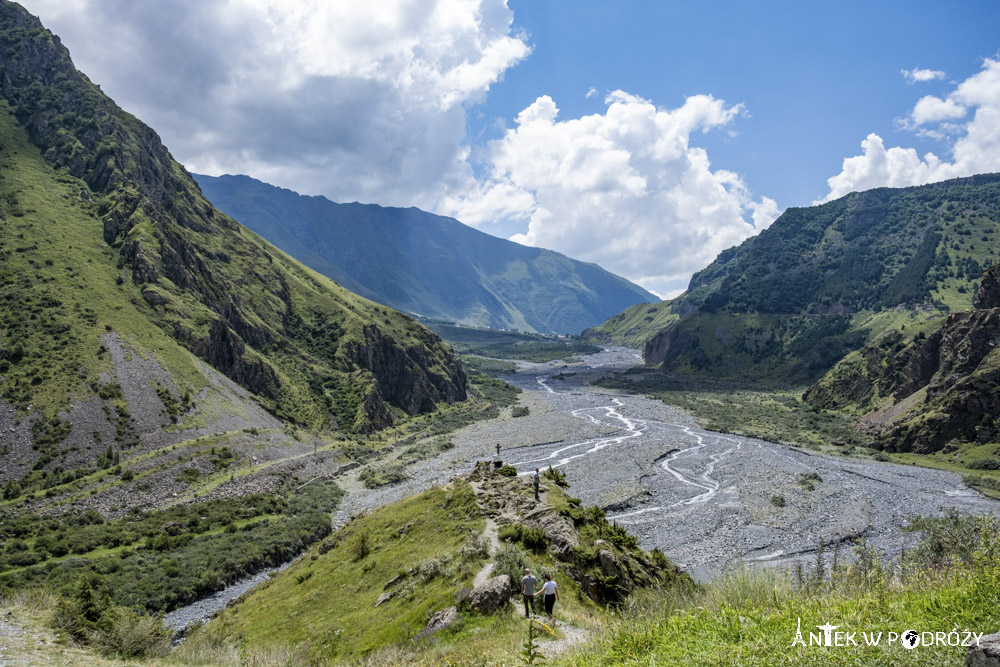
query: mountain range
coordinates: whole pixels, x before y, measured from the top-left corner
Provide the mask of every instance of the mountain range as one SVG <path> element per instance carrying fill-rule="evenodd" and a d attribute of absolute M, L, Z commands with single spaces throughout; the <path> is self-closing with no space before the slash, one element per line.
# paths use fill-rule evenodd
<path fill-rule="evenodd" d="M 143 500 L 136 483 L 158 502 L 186 486 L 172 476 L 179 445 L 205 473 L 213 469 L 202 436 L 246 447 L 295 444 L 289 434 L 301 426 L 313 433 L 365 434 L 466 399 L 466 375 L 448 346 L 412 318 L 358 296 L 295 261 L 212 206 L 183 167 L 175 162 L 154 131 L 120 108 L 75 68 L 63 44 L 19 5 L 0 2 L 0 281 L 0 453 L 0 482 L 17 482 L 23 491 L 55 490 L 88 475 L 112 506 Z M 99 462 L 141 455 L 135 481 L 102 478 Z"/>
<path fill-rule="evenodd" d="M 394 208 L 368 204 L 332 202 L 323 197 L 306 196 L 244 176 L 195 176 L 206 197 L 220 209 L 292 256 L 357 294 L 420 317 L 445 320 L 475 326 L 543 333 L 575 334 L 634 304 L 659 301 L 654 295 L 594 264 L 577 261 L 553 251 L 525 246 L 480 232 L 455 220 L 413 208 Z"/>

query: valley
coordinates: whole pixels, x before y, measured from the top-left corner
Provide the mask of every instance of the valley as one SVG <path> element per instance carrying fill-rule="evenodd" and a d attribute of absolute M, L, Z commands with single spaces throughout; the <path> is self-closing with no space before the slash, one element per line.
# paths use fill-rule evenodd
<path fill-rule="evenodd" d="M 517 372 L 502 378 L 523 390 L 521 403 L 530 413 L 522 417 L 504 416 L 470 425 L 453 435 L 454 449 L 408 466 L 406 481 L 370 491 L 350 477 L 341 482 L 347 492 L 334 523 L 341 525 L 354 515 L 391 503 L 470 471 L 477 461 L 495 459 L 497 442 L 501 445 L 500 458 L 523 474 L 551 465 L 566 473 L 571 494 L 605 509 L 609 517 L 637 535 L 644 549 L 658 548 L 697 579 L 705 580 L 741 563 L 786 566 L 799 561 L 814 567 L 821 542 L 828 559 L 837 543 L 844 558 L 862 540 L 887 557 L 896 557 L 918 538 L 902 531 L 909 517 L 951 510 L 964 514 L 1000 513 L 999 503 L 963 486 L 960 474 L 855 457 L 830 456 L 765 440 L 703 430 L 691 415 L 650 398 L 616 393 L 588 385 L 596 378 L 637 364 L 637 350 L 609 346 L 570 365 L 562 361 L 540 363 L 517 361 Z"/>

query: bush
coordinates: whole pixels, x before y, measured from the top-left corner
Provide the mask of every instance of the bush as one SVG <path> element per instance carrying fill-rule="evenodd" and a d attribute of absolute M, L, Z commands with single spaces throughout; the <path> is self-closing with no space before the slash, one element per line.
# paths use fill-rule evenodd
<path fill-rule="evenodd" d="M 508 477 L 517 477 L 517 470 L 515 467 L 508 464 L 504 464 L 498 471 L 500 475 Z"/>
<path fill-rule="evenodd" d="M 377 470 L 373 467 L 367 468 L 358 476 L 366 488 L 371 489 L 379 488 L 383 486 L 394 485 L 406 480 L 407 476 L 402 465 L 396 464 Z"/>
<path fill-rule="evenodd" d="M 530 415 L 529 414 L 529 408 L 522 406 L 516 406 L 512 408 L 512 417 L 518 418 Z"/>
<path fill-rule="evenodd" d="M 512 591 L 519 590 L 524 568 L 529 567 L 528 559 L 522 550 L 515 545 L 508 542 L 501 542 L 493 557 L 494 568 L 493 572 L 494 576 L 506 575 L 510 578 Z"/>
<path fill-rule="evenodd" d="M 352 552 L 356 560 L 363 560 L 371 551 L 372 547 L 371 538 L 368 532 L 361 532 L 359 535 L 352 548 Z"/>
<path fill-rule="evenodd" d="M 160 618 L 138 613 L 126 607 L 114 607 L 107 612 L 102 619 L 101 627 L 89 635 L 93 645 L 104 654 L 123 658 L 160 657 L 167 653 L 171 633 L 164 626 Z"/>
<path fill-rule="evenodd" d="M 1000 470 L 1000 460 L 994 458 L 990 458 L 981 458 L 973 460 L 967 463 L 965 467 L 969 469 L 978 470 Z"/>
<path fill-rule="evenodd" d="M 568 488 L 569 484 L 563 471 L 554 468 L 550 465 L 542 474 L 543 477 L 550 480 L 558 486 L 562 488 Z"/>
<path fill-rule="evenodd" d="M 808 491 L 814 491 L 818 484 L 822 482 L 821 476 L 818 473 L 812 472 L 800 474 L 796 484 Z"/>
<path fill-rule="evenodd" d="M 775 495 L 770 498 L 771 504 L 776 507 L 786 507 L 786 502 L 784 496 L 780 495 Z"/>
<path fill-rule="evenodd" d="M 527 549 L 538 552 L 543 551 L 547 548 L 547 538 L 544 532 L 541 528 L 525 526 L 520 524 L 507 524 L 499 527 L 498 532 L 498 538 L 504 542 L 517 542 L 523 545 Z"/>
<path fill-rule="evenodd" d="M 459 557 L 464 561 L 469 561 L 476 560 L 488 557 L 490 553 L 490 541 L 483 535 L 473 535 L 462 546 L 459 551 Z"/>

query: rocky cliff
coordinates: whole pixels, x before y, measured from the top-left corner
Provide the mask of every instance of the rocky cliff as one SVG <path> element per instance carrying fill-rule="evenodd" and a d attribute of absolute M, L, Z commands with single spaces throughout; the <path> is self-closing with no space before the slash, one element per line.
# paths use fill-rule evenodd
<path fill-rule="evenodd" d="M 806 392 L 805 399 L 817 406 L 855 409 L 869 415 L 860 420 L 878 447 L 891 451 L 932 452 L 942 450 L 954 442 L 991 442 L 999 436 L 996 415 L 1000 413 L 1000 355 L 997 351 L 1000 336 L 1000 264 L 983 274 L 973 310 L 949 314 L 933 331 L 908 336 L 897 331 L 881 336 L 831 371 L 829 375 Z"/>

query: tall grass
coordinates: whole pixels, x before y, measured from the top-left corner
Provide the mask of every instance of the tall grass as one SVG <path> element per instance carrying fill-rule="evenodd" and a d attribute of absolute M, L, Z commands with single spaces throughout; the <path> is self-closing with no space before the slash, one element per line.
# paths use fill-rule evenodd
<path fill-rule="evenodd" d="M 962 664 L 965 648 L 958 646 L 921 646 L 911 651 L 896 645 L 865 646 L 860 632 L 949 632 L 954 628 L 989 634 L 1000 626 L 1000 526 L 995 518 L 947 516 L 913 521 L 912 527 L 923 534 L 919 546 L 899 560 L 889 562 L 864 543 L 856 546 L 851 557 L 826 549 L 821 568 L 813 567 L 799 574 L 765 569 L 737 569 L 701 587 L 665 598 L 661 596 L 634 600 L 595 642 L 561 663 L 575 665 L 927 665 Z M 817 632 L 816 626 L 826 623 L 838 625 L 842 631 L 857 632 L 859 646 L 791 646 L 800 620 L 803 633 Z"/>

